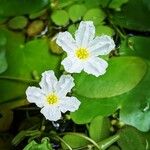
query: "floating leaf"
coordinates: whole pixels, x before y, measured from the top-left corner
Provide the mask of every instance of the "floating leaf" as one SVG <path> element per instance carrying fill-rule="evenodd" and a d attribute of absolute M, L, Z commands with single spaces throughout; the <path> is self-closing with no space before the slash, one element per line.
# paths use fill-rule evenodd
<path fill-rule="evenodd" d="M 24 1 L 16 0 L 11 1 L 7 0 L 0 0 L 0 16 L 12 16 L 23 15 L 27 14 L 34 13 L 41 10 L 49 5 L 49 0 L 31 0 L 33 1 L 27 0 L 22 0 Z"/>
<path fill-rule="evenodd" d="M 148 0 L 143 0 L 143 2 L 145 5 L 146 6 L 147 6 L 150 11 L 150 1 Z"/>
<path fill-rule="evenodd" d="M 64 10 L 56 10 L 56 12 L 55 10 L 51 16 L 52 21 L 57 25 L 59 26 L 63 26 L 67 25 L 69 21 L 69 17 L 68 13 Z"/>
<path fill-rule="evenodd" d="M 129 127 L 127 127 L 121 130 L 120 131 L 120 137 L 117 143 L 118 143 L 118 144 L 121 149 L 122 150 L 146 150 L 146 140 L 142 134 L 142 133 L 135 129 L 136 128 Z"/>
<path fill-rule="evenodd" d="M 119 9 L 120 11 L 120 7 L 124 4 L 128 2 L 128 0 L 112 0 L 109 5 L 109 8 L 115 9 Z"/>
<path fill-rule="evenodd" d="M 150 50 L 149 52 L 150 46 L 150 38 L 148 37 L 136 36 L 131 37 L 127 38 L 121 42 L 121 45 L 119 51 L 121 55 L 132 55 L 142 57 L 146 59 L 150 60 Z"/>
<path fill-rule="evenodd" d="M 120 120 L 127 124 L 131 125 L 144 132 L 148 131 L 150 128 L 150 117 L 149 119 L 150 113 L 150 86 L 149 88 L 150 82 L 150 77 L 149 79 L 150 73 L 150 63 L 148 69 L 147 73 L 144 78 L 137 87 L 123 97 L 124 100 L 121 107 L 120 118 Z"/>
<path fill-rule="evenodd" d="M 68 134 L 69 135 L 66 134 L 63 138 L 64 141 L 72 148 L 77 148 L 85 146 L 87 146 L 87 145 L 89 142 L 85 139 L 76 135 L 72 135 Z M 61 143 L 62 146 L 64 150 L 68 148 L 64 143 Z"/>
<path fill-rule="evenodd" d="M 76 85 L 74 91 L 77 95 L 80 95 L 84 97 L 91 98 L 106 98 L 122 94 L 131 90 L 132 89 L 140 82 L 144 75 L 147 67 L 145 62 L 140 58 L 136 57 L 117 57 L 109 60 L 109 66 L 106 72 L 103 76 L 97 77 L 93 76 L 83 72 L 80 74 L 74 74 L 75 84 Z"/>
<path fill-rule="evenodd" d="M 123 11 L 119 12 L 115 12 L 113 15 L 112 13 L 112 19 L 116 25 L 118 25 L 122 27 L 126 27 L 124 28 L 140 31 L 150 31 L 150 21 L 149 17 L 150 11 L 147 6 L 143 3 L 143 0 L 129 0 L 129 2 L 123 6 L 121 10 Z"/>
<path fill-rule="evenodd" d="M 46 38 L 34 40 L 29 42 L 24 45 L 22 35 L 11 32 L 6 30 L 2 30 L 5 34 L 7 38 L 7 44 L 6 46 L 7 50 L 7 54 L 8 68 L 0 77 L 0 89 L 1 97 L 0 101 L 1 103 L 15 98 L 20 97 L 25 95 L 25 91 L 29 83 L 31 84 L 31 82 L 33 79 L 32 73 L 36 70 L 39 76 L 40 76 L 43 71 L 48 70 L 54 70 L 57 74 L 60 65 L 60 61 L 61 57 L 56 56 L 50 53 L 49 52 L 49 44 L 47 39 Z"/>
<path fill-rule="evenodd" d="M 100 26 L 96 26 L 96 34 L 97 36 L 104 35 L 113 36 L 115 33 L 113 29 L 108 26 L 102 25 L 98 25 Z"/>
<path fill-rule="evenodd" d="M 18 16 L 13 18 L 8 22 L 8 26 L 12 29 L 21 29 L 25 28 L 28 22 L 27 18 L 23 16 Z"/>
<path fill-rule="evenodd" d="M 92 121 L 91 121 L 89 129 L 89 134 L 92 139 L 97 142 L 98 142 L 105 139 L 105 138 L 109 137 L 110 122 L 108 118 L 100 116 L 95 117 Z"/>
<path fill-rule="evenodd" d="M 30 14 L 29 18 L 31 19 L 35 19 L 40 17 L 45 14 L 46 14 L 47 10 L 48 9 L 44 9 L 40 11 L 35 13 Z"/>
<path fill-rule="evenodd" d="M 73 24 L 68 27 L 68 32 L 70 32 L 73 36 L 75 33 L 75 32 L 77 29 L 76 25 Z"/>
<path fill-rule="evenodd" d="M 75 123 L 79 124 L 83 124 L 91 122 L 94 117 L 95 119 L 95 117 L 100 115 L 103 116 L 108 116 L 113 113 L 115 112 L 120 105 L 121 101 L 122 100 L 118 97 L 115 97 L 103 99 L 93 99 L 92 97 L 92 99 L 75 95 L 81 102 L 80 108 L 76 111 L 72 113 L 71 112 L 71 117 Z"/>
<path fill-rule="evenodd" d="M 102 0 L 92 0 L 92 3 L 91 0 L 84 0 L 84 2 L 85 6 L 89 9 L 90 8 L 100 7 L 98 6 L 100 5 Z M 107 0 L 103 0 L 105 1 Z"/>
<path fill-rule="evenodd" d="M 107 149 L 110 150 L 119 150 L 121 149 L 117 146 L 114 145 L 109 148 Z"/>
<path fill-rule="evenodd" d="M 83 17 L 86 11 L 86 7 L 83 5 L 76 4 L 74 5 L 73 5 L 70 7 L 68 12 L 69 14 L 70 19 L 74 22 L 82 19 L 80 18 Z"/>
<path fill-rule="evenodd" d="M 5 70 L 6 72 L 6 70 L 8 66 L 6 58 L 5 54 L 6 56 L 6 53 L 4 49 L 3 51 L 0 47 L 0 73 L 3 73 Z"/>
<path fill-rule="evenodd" d="M 93 21 L 95 25 L 99 25 L 103 23 L 102 22 L 105 18 L 106 16 L 104 12 L 100 9 L 96 8 L 94 8 L 89 10 L 88 10 L 85 15 L 83 19 L 86 21 L 86 20 L 89 21 Z"/>
<path fill-rule="evenodd" d="M 39 144 L 33 140 L 33 141 L 28 144 L 23 150 L 52 150 L 52 147 L 50 143 L 48 138 L 43 138 L 41 142 L 41 144 Z"/>

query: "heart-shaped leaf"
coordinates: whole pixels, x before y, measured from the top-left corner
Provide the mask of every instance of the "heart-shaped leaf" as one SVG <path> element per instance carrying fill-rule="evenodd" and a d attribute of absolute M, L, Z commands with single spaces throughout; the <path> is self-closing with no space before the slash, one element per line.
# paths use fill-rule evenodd
<path fill-rule="evenodd" d="M 143 77 L 147 69 L 146 63 L 140 58 L 136 57 L 117 57 L 109 60 L 109 66 L 105 74 L 102 76 L 97 77 L 83 73 L 74 75 L 76 85 L 74 91 L 77 95 L 80 95 L 84 97 L 91 98 L 106 98 L 114 96 L 120 95 L 129 91 L 135 87 L 140 81 Z"/>

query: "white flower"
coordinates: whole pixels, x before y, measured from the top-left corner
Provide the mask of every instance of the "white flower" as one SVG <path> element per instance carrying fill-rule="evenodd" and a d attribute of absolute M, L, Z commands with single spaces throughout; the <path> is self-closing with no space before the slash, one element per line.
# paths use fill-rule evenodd
<path fill-rule="evenodd" d="M 104 60 L 103 59 L 98 57 L 100 55 L 104 55 L 109 54 L 112 49 L 114 49 L 115 45 L 113 40 L 109 36 L 105 35 L 97 37 L 94 38 L 95 34 L 95 28 L 92 21 L 82 21 L 80 24 L 78 29 L 75 34 L 75 41 L 72 36 L 69 32 L 61 32 L 58 34 L 57 41 L 56 41 L 58 45 L 62 47 L 65 52 L 67 53 L 67 57 L 63 60 L 61 64 L 63 65 L 65 70 L 70 73 L 79 73 L 83 70 L 89 74 L 93 74 L 97 77 L 104 74 L 106 71 L 107 66 L 108 68 L 108 63 Z"/>
<path fill-rule="evenodd" d="M 39 107 L 41 108 L 41 112 L 45 117 L 47 119 L 52 121 L 56 121 L 60 119 L 61 117 L 61 112 L 64 113 L 67 111 L 69 111 L 73 112 L 79 108 L 80 102 L 76 97 L 70 97 L 66 96 L 68 92 L 72 91 L 71 90 L 74 86 L 75 85 L 73 80 L 75 80 L 69 75 L 62 75 L 58 81 L 53 71 L 44 71 L 46 72 L 42 73 L 42 78 L 40 83 L 39 84 L 41 88 L 33 87 L 28 87 L 26 91 L 27 99 L 30 103 L 34 103 Z"/>

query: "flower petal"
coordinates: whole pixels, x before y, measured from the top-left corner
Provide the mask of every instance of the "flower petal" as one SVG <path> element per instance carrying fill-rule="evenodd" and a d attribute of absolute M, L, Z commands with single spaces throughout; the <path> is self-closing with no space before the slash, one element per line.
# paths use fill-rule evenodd
<path fill-rule="evenodd" d="M 103 36 L 97 37 L 92 41 L 90 42 L 89 47 L 88 47 L 90 51 L 91 51 L 94 56 L 103 55 L 109 54 L 111 50 L 113 50 L 115 48 L 115 44 L 113 40 L 110 36 L 104 35 Z"/>
<path fill-rule="evenodd" d="M 44 115 L 46 119 L 52 121 L 56 121 L 60 119 L 61 117 L 61 112 L 57 106 L 46 106 L 42 108 L 40 112 Z"/>
<path fill-rule="evenodd" d="M 81 103 L 76 97 L 66 97 L 62 99 L 61 98 L 60 109 L 64 114 L 67 110 L 68 111 L 72 112 L 76 111 L 79 107 Z"/>
<path fill-rule="evenodd" d="M 84 71 L 88 73 L 89 74 L 95 75 L 97 77 L 104 74 L 106 71 L 107 66 L 108 68 L 108 63 L 104 60 L 98 57 L 94 57 L 90 59 L 89 60 L 85 65 L 84 67 Z"/>
<path fill-rule="evenodd" d="M 68 53 L 73 53 L 73 51 L 77 48 L 76 43 L 72 36 L 69 32 L 60 32 L 58 35 L 56 42 L 61 48 L 62 46 L 62 49 Z"/>
<path fill-rule="evenodd" d="M 41 86 L 42 90 L 46 92 L 47 94 L 55 90 L 55 87 L 58 81 L 54 73 L 54 71 L 50 70 L 51 71 L 46 71 L 43 73 L 42 74 L 42 78 L 40 83 L 38 84 Z"/>
<path fill-rule="evenodd" d="M 90 41 L 93 40 L 93 39 L 95 35 L 95 28 L 92 21 L 81 21 L 81 22 L 78 29 L 75 34 L 76 44 L 77 42 L 78 47 L 80 47 L 87 48 Z"/>
<path fill-rule="evenodd" d="M 44 100 L 45 96 L 43 92 L 40 88 L 32 87 L 28 87 L 26 91 L 27 99 L 30 103 L 34 103 L 39 107 L 43 107 L 44 105 Z"/>
<path fill-rule="evenodd" d="M 62 75 L 59 80 L 59 81 L 57 85 L 57 90 L 58 88 L 57 93 L 59 96 L 60 97 L 66 96 L 67 93 L 71 91 L 71 89 L 74 87 L 75 83 L 74 85 L 74 80 L 72 76 L 70 75 Z"/>
<path fill-rule="evenodd" d="M 73 58 L 69 57 L 66 57 L 61 63 L 64 67 L 65 70 L 70 73 L 80 73 L 82 71 L 83 67 L 83 66 L 82 62 L 72 57 Z"/>

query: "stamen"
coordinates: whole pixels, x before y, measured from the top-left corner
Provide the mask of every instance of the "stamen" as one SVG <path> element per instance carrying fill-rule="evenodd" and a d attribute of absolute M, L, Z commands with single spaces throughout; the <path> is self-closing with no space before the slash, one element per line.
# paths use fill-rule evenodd
<path fill-rule="evenodd" d="M 54 93 L 49 94 L 46 98 L 47 98 L 47 102 L 50 104 L 54 104 L 58 102 L 58 100 L 59 100 L 57 95 Z"/>
<path fill-rule="evenodd" d="M 76 56 L 80 59 L 87 59 L 89 57 L 89 53 L 88 49 L 84 48 L 80 48 L 76 50 Z"/>

